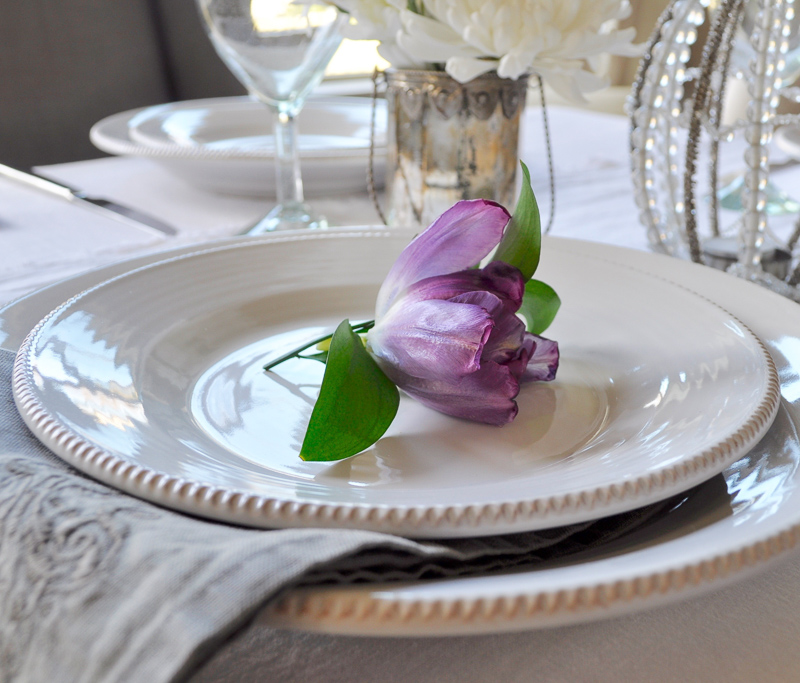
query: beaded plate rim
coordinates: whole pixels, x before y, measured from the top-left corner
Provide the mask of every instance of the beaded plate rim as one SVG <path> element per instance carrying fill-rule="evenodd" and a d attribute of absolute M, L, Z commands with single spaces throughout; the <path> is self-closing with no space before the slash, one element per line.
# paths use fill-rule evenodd
<path fill-rule="evenodd" d="M 273 627 L 362 636 L 436 636 L 510 632 L 567 625 L 621 615 L 678 601 L 688 594 L 721 587 L 752 574 L 772 560 L 795 548 L 800 540 L 800 523 L 739 549 L 680 566 L 627 578 L 553 590 L 515 591 L 495 596 L 415 598 L 394 596 L 390 589 L 384 597 L 378 587 L 368 591 L 355 588 L 303 588 L 286 592 L 265 609 L 261 622 Z"/>

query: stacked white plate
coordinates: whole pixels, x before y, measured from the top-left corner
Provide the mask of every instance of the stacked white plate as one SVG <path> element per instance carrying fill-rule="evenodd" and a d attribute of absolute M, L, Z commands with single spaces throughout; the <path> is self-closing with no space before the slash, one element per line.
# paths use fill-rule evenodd
<path fill-rule="evenodd" d="M 800 524 L 800 407 L 792 403 L 800 370 L 800 353 L 784 332 L 800 322 L 796 304 L 718 272 L 673 259 L 581 242 L 546 239 L 541 275 L 561 293 L 564 307 L 550 332 L 561 344 L 563 364 L 555 384 L 527 386 L 520 395 L 520 417 L 505 429 L 468 424 L 437 414 L 404 398 L 392 430 L 367 452 L 339 464 L 305 463 L 295 457 L 322 367 L 308 360 L 286 363 L 278 380 L 259 371 L 265 359 L 348 317 L 369 317 L 378 285 L 411 233 L 375 229 L 230 240 L 118 264 L 54 285 L 0 310 L 0 346 L 19 349 L 13 388 L 22 415 L 37 436 L 61 457 L 95 477 L 125 491 L 192 514 L 254 526 L 321 526 L 371 529 L 417 537 L 452 537 L 503 534 L 596 519 L 661 500 L 699 485 L 680 506 L 609 546 L 499 576 L 294 591 L 273 608 L 274 623 L 349 633 L 392 634 L 487 632 L 554 625 L 635 610 L 724 583 L 794 544 Z"/>
<path fill-rule="evenodd" d="M 239 195 L 274 197 L 275 187 L 273 116 L 265 105 L 245 96 L 179 102 L 123 112 L 103 119 L 92 127 L 89 137 L 99 149 L 112 154 L 150 158 L 195 187 L 214 192 Z M 365 191 L 371 144 L 376 185 L 382 186 L 386 153 L 386 106 L 383 100 L 373 101 L 369 97 L 310 97 L 298 117 L 299 147 L 304 188 L 308 197 Z"/>

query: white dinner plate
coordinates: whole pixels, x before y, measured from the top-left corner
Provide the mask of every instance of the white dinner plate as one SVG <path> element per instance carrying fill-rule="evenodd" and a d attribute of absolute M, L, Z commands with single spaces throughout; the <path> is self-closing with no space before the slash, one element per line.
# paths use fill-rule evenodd
<path fill-rule="evenodd" d="M 39 325 L 20 350 L 15 373 L 15 394 L 24 419 L 45 444 L 81 470 L 133 494 L 194 514 L 261 527 L 320 526 L 373 529 L 418 537 L 476 536 L 544 528 L 605 516 L 662 499 L 710 478 L 747 451 L 767 430 L 779 405 L 777 375 L 761 343 L 729 313 L 691 292 L 634 269 L 622 269 L 572 251 L 568 243 L 551 243 L 540 274 L 557 288 L 564 303 L 551 335 L 561 344 L 562 363 L 555 383 L 526 385 L 519 395 L 520 416 L 503 429 L 454 420 L 404 397 L 397 419 L 384 437 L 364 453 L 340 463 L 304 463 L 297 455 L 324 366 L 310 360 L 283 363 L 277 376 L 260 371 L 265 361 L 335 326 L 342 318 L 369 319 L 381 280 L 411 232 L 365 231 L 278 236 L 268 241 L 234 243 L 175 258 L 122 275 L 67 302 Z"/>
<path fill-rule="evenodd" d="M 265 105 L 249 98 L 234 97 L 215 100 L 182 102 L 151 107 L 133 116 L 128 122 L 129 136 L 132 140 L 151 147 L 191 149 L 211 154 L 218 153 L 235 158 L 275 158 L 275 140 L 273 132 L 273 117 Z M 299 150 L 304 161 L 308 159 L 355 156 L 363 159 L 369 150 L 371 134 L 371 99 L 340 97 L 310 100 L 299 115 L 298 125 L 303 130 L 298 140 Z M 380 99 L 376 113 L 375 149 L 385 155 L 386 139 L 386 102 Z"/>
<path fill-rule="evenodd" d="M 748 575 L 784 554 L 800 540 L 800 341 L 795 330 L 800 329 L 800 309 L 795 303 L 718 271 L 672 258 L 592 243 L 570 242 L 570 250 L 625 267 L 638 268 L 682 284 L 719 303 L 738 316 L 764 341 L 776 365 L 781 379 L 782 402 L 778 417 L 757 447 L 716 477 L 689 494 L 691 501 L 660 521 L 616 542 L 614 549 L 595 549 L 561 561 L 483 577 L 384 584 L 364 583 L 344 589 L 326 587 L 289 591 L 259 619 L 266 625 L 365 635 L 443 635 L 461 633 L 489 633 L 560 625 L 619 615 L 694 596 Z M 14 351 L 33 326 L 60 302 L 123 272 L 191 250 L 186 247 L 172 252 L 153 254 L 114 264 L 59 282 L 13 302 L 0 310 L 0 346 Z M 560 240 L 544 238 L 545 253 Z"/>
<path fill-rule="evenodd" d="M 172 103 L 124 112 L 105 118 L 92 127 L 89 137 L 99 149 L 112 154 L 151 158 L 188 183 L 201 189 L 228 194 L 275 197 L 274 138 L 272 134 L 272 117 L 266 106 L 246 97 L 228 97 Z M 298 118 L 299 146 L 304 187 L 308 196 L 365 190 L 372 122 L 372 99 L 360 97 L 309 98 Z M 377 187 L 382 186 L 386 152 L 386 101 L 380 100 L 376 103 L 374 168 Z"/>

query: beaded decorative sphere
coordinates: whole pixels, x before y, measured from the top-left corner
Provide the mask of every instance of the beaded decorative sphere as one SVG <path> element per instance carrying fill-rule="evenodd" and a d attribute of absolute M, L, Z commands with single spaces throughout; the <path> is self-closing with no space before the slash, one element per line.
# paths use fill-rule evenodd
<path fill-rule="evenodd" d="M 728 272 L 752 280 L 800 301 L 800 267 L 791 268 L 791 251 L 800 237 L 800 229 L 787 240 L 778 240 L 769 230 L 766 192 L 769 178 L 769 144 L 776 126 L 800 120 L 796 115 L 777 115 L 782 90 L 799 74 L 786 64 L 790 46 L 797 47 L 798 31 L 795 0 L 673 0 L 661 16 L 647 47 L 628 103 L 631 120 L 631 160 L 636 202 L 652 246 L 658 251 L 704 263 L 711 253 L 711 245 L 721 237 L 718 197 L 718 163 L 721 145 L 741 135 L 744 141 L 741 217 L 735 225 L 734 258 Z M 731 125 L 722 125 L 722 112 L 728 78 L 735 72 L 746 80 L 749 99 L 746 115 Z M 698 40 L 698 28 L 706 22 L 708 30 L 698 67 L 689 67 L 692 49 Z M 709 201 L 701 197 L 696 177 L 704 170 Z M 749 59 L 742 59 L 736 43 L 748 42 Z M 776 256 L 785 262 L 779 277 L 773 267 Z"/>

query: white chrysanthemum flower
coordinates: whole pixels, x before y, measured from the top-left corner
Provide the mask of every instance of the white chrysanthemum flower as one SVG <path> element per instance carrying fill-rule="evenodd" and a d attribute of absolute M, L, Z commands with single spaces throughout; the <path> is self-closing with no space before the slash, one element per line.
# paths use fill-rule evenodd
<path fill-rule="evenodd" d="M 424 60 L 412 58 L 397 45 L 397 37 L 402 31 L 402 23 L 400 17 L 401 10 L 405 8 L 406 3 L 402 2 L 402 8 L 395 3 L 384 0 L 337 0 L 336 5 L 342 10 L 350 14 L 351 19 L 349 24 L 343 31 L 345 37 L 355 40 L 378 40 L 380 43 L 378 51 L 381 56 L 397 68 L 426 68 Z"/>
<path fill-rule="evenodd" d="M 606 84 L 596 73 L 599 57 L 606 54 L 636 56 L 640 49 L 632 43 L 635 29 L 616 30 L 616 22 L 630 13 L 628 0 L 345 0 L 339 4 L 353 15 L 359 26 L 360 37 L 377 38 L 384 43 L 395 59 L 387 58 L 395 66 L 444 64 L 447 72 L 458 81 L 465 82 L 494 69 L 501 77 L 515 79 L 524 74 L 539 74 L 557 91 L 572 98 L 577 98 Z"/>

